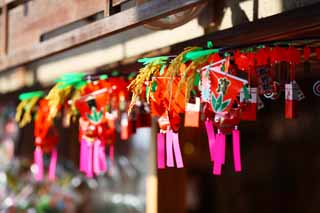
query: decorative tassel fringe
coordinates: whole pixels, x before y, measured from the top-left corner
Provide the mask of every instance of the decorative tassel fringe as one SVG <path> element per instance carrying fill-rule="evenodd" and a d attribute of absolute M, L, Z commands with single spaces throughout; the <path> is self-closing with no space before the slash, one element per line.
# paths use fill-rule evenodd
<path fill-rule="evenodd" d="M 175 156 L 177 168 L 183 168 L 184 166 L 183 162 L 180 148 L 179 141 L 178 133 L 174 133 L 172 130 L 168 130 L 166 134 L 166 143 L 165 141 L 166 147 L 166 151 L 167 159 L 166 164 L 167 162 L 167 167 L 174 167 L 174 156 Z"/>
<path fill-rule="evenodd" d="M 87 169 L 87 159 L 86 159 L 88 154 L 87 143 L 85 139 L 81 139 L 80 146 L 80 170 L 81 172 L 85 172 Z"/>
<path fill-rule="evenodd" d="M 205 120 L 205 125 L 207 133 L 209 146 L 210 157 L 211 161 L 214 161 L 214 149 L 216 138 L 215 139 L 215 134 L 212 121 L 208 120 L 206 122 Z"/>
<path fill-rule="evenodd" d="M 94 140 L 93 149 L 93 170 L 95 175 L 100 175 L 101 173 L 99 160 L 100 148 L 101 141 L 100 140 L 96 140 L 95 142 Z"/>
<path fill-rule="evenodd" d="M 174 153 L 176 161 L 177 168 L 182 168 L 184 167 L 182 157 L 180 148 L 179 141 L 178 133 L 173 133 L 172 131 L 173 147 Z"/>
<path fill-rule="evenodd" d="M 233 141 L 233 152 L 234 164 L 234 168 L 236 172 L 241 172 L 242 170 L 241 162 L 240 145 L 240 131 L 239 131 L 236 126 L 232 133 Z"/>
<path fill-rule="evenodd" d="M 216 141 L 214 157 L 214 163 L 213 174 L 217 175 L 221 175 L 221 172 L 222 166 L 225 162 L 225 142 L 226 138 L 224 134 L 220 132 L 219 131 L 216 137 Z"/>
<path fill-rule="evenodd" d="M 57 163 L 58 157 L 57 150 L 56 148 L 52 150 L 51 154 L 51 158 L 49 168 L 49 172 L 48 176 L 49 180 L 53 181 L 54 179 L 55 181 L 55 176 Z"/>
<path fill-rule="evenodd" d="M 158 133 L 157 136 L 157 163 L 158 169 L 164 169 L 165 167 L 165 135 L 162 133 Z"/>
<path fill-rule="evenodd" d="M 94 177 L 93 176 L 93 149 L 94 149 L 93 144 L 89 142 L 90 143 L 86 142 L 87 152 L 86 161 L 87 159 L 87 167 L 85 173 L 86 171 L 86 176 L 90 178 Z"/>
<path fill-rule="evenodd" d="M 167 167 L 174 167 L 173 150 L 173 141 L 172 130 L 168 130 L 166 134 L 166 157 L 167 157 L 166 159 Z"/>
<path fill-rule="evenodd" d="M 43 165 L 43 153 L 41 148 L 40 147 L 36 147 L 35 151 L 34 152 L 34 164 L 36 165 L 35 178 L 36 181 L 40 181 L 43 180 L 44 171 L 42 170 L 44 170 Z"/>

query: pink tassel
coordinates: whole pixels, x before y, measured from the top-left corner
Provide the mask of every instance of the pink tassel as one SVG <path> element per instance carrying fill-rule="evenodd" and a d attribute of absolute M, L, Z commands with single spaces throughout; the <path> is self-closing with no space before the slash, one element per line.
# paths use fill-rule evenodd
<path fill-rule="evenodd" d="M 87 153 L 88 155 L 87 143 L 85 139 L 81 139 L 80 146 L 80 170 L 81 172 L 85 172 L 87 169 Z"/>
<path fill-rule="evenodd" d="M 99 160 L 100 148 L 101 141 L 100 140 L 96 140 L 95 142 L 94 140 L 93 149 L 93 170 L 95 174 L 96 175 L 100 175 L 100 173 L 101 173 Z"/>
<path fill-rule="evenodd" d="M 43 153 L 41 148 L 40 147 L 36 147 L 35 151 L 34 152 L 34 164 L 35 164 L 37 168 L 35 172 L 35 180 L 37 181 L 41 181 L 43 178 L 44 173 L 43 168 Z"/>
<path fill-rule="evenodd" d="M 210 157 L 211 161 L 214 161 L 214 150 L 215 142 L 216 138 L 215 140 L 215 135 L 213 127 L 212 121 L 208 120 L 204 122 L 206 123 L 205 124 L 208 138 L 209 147 Z"/>
<path fill-rule="evenodd" d="M 179 140 L 178 133 L 174 133 L 172 132 L 173 148 L 175 156 L 177 167 L 178 168 L 182 168 L 184 167 L 182 157 L 180 148 L 179 144 Z"/>
<path fill-rule="evenodd" d="M 173 135 L 172 130 L 168 130 L 166 134 L 166 153 L 167 157 L 166 162 L 168 167 L 174 167 L 173 152 Z"/>
<path fill-rule="evenodd" d="M 217 135 L 216 140 L 215 150 L 214 157 L 215 157 L 214 162 L 213 174 L 217 175 L 221 175 L 221 170 L 222 166 L 225 162 L 225 135 L 219 132 Z"/>
<path fill-rule="evenodd" d="M 165 135 L 162 133 L 158 133 L 157 136 L 157 163 L 158 169 L 164 169 L 165 167 Z"/>
<path fill-rule="evenodd" d="M 240 131 L 236 128 L 235 128 L 232 133 L 233 139 L 233 152 L 234 164 L 234 168 L 236 172 L 241 172 L 242 170 L 241 162 L 240 145 Z"/>
<path fill-rule="evenodd" d="M 87 149 L 87 154 L 86 159 L 87 161 L 86 176 L 90 178 L 93 177 L 93 148 L 94 150 L 93 145 L 90 141 L 89 143 L 86 143 Z"/>
<path fill-rule="evenodd" d="M 52 150 L 51 154 L 51 158 L 49 168 L 49 172 L 48 176 L 49 180 L 53 181 L 54 179 L 55 181 L 55 175 L 56 171 L 57 161 L 58 156 L 57 154 L 57 150 L 56 148 Z"/>
<path fill-rule="evenodd" d="M 101 143 L 99 149 L 99 163 L 101 171 L 101 172 L 105 173 L 107 170 L 106 154 L 105 151 L 105 145 Z"/>

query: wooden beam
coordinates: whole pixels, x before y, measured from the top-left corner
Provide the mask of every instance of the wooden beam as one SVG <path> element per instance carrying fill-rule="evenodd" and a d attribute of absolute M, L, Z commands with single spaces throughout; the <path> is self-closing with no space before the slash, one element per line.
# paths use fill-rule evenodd
<path fill-rule="evenodd" d="M 7 54 L 8 42 L 8 14 L 7 5 L 5 0 L 2 0 L 2 5 L 1 22 L 1 40 L 0 51 L 0 55 L 2 56 Z"/>
<path fill-rule="evenodd" d="M 285 12 L 255 21 L 239 25 L 232 28 L 221 31 L 214 32 L 205 36 L 175 45 L 173 45 L 172 49 L 179 50 L 184 47 L 193 45 L 206 46 L 207 41 L 212 40 L 216 46 L 225 47 L 243 45 L 255 43 L 259 43 L 276 40 L 306 37 L 308 35 L 314 34 L 319 35 L 320 29 L 320 16 L 318 15 L 320 10 L 320 2 L 309 6 Z"/>
<path fill-rule="evenodd" d="M 14 2 L 17 2 L 19 0 L 4 0 L 0 2 L 0 7 L 4 7 L 2 6 L 6 5 L 10 4 Z"/>
<path fill-rule="evenodd" d="M 144 24 L 149 21 L 189 8 L 204 2 L 204 0 L 154 0 L 144 4 L 124 11 L 85 26 L 43 42 L 21 50 L 16 52 L 11 52 L 5 57 L 0 57 L 0 71 L 1 71 L 39 59 L 71 48 L 100 38 Z"/>
<path fill-rule="evenodd" d="M 129 0 L 112 0 L 112 6 L 117 6 L 128 1 Z"/>

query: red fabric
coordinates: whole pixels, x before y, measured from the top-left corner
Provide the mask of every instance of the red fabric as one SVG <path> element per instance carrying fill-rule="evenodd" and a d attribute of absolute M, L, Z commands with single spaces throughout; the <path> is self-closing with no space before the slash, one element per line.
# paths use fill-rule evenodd
<path fill-rule="evenodd" d="M 231 107 L 233 102 L 237 97 L 240 92 L 240 91 L 243 86 L 243 82 L 229 77 L 225 75 L 214 72 L 211 72 L 210 74 L 211 86 L 211 92 L 215 95 L 216 99 L 219 95 L 217 91 L 218 85 L 218 80 L 221 79 L 225 79 L 229 81 L 230 83 L 224 95 L 223 100 L 224 101 L 230 99 L 230 103 L 226 109 L 223 111 L 228 111 Z"/>
<path fill-rule="evenodd" d="M 310 47 L 306 46 L 304 48 L 304 61 L 308 61 L 310 57 L 311 53 L 311 51 Z"/>

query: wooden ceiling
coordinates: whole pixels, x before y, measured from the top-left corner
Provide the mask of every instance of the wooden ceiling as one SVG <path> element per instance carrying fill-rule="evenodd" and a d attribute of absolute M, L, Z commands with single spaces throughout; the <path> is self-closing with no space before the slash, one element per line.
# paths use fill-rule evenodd
<path fill-rule="evenodd" d="M 31 62 L 39 59 L 80 45 L 96 39 L 116 33 L 143 24 L 147 22 L 205 2 L 204 0 L 155 0 L 121 11 L 121 5 L 130 1 L 126 0 L 67 0 L 36 0 L 30 1 L 6 0 L 2 0 L 2 9 L 0 25 L 1 29 L 0 64 L 0 71 L 1 71 Z"/>

